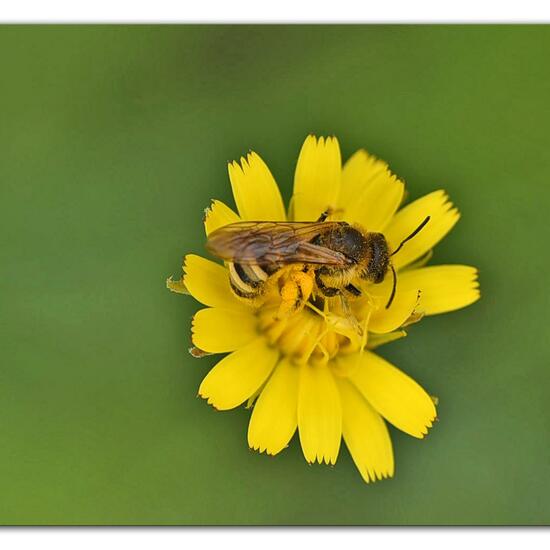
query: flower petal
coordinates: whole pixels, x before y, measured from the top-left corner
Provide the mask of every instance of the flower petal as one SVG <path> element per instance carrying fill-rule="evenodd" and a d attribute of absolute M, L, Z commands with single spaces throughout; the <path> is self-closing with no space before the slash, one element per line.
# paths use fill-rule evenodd
<path fill-rule="evenodd" d="M 385 164 L 370 157 L 363 157 L 362 185 L 351 185 L 350 187 L 355 188 L 353 195 L 339 199 L 344 211 L 344 218 L 350 222 L 357 222 L 363 226 L 365 230 L 378 232 L 383 230 L 397 210 L 402 201 L 404 190 L 404 183 L 391 173 Z M 358 161 L 354 161 L 353 171 L 354 177 L 359 177 Z"/>
<path fill-rule="evenodd" d="M 403 330 L 396 331 L 382 334 L 369 334 L 367 348 L 371 350 L 383 345 L 387 344 L 407 336 L 407 333 Z"/>
<path fill-rule="evenodd" d="M 410 235 L 421 223 L 427 216 L 431 217 L 429 222 L 416 236 L 406 243 L 400 251 L 392 258 L 392 262 L 396 269 L 400 268 L 412 262 L 427 252 L 445 236 L 457 222 L 460 216 L 458 211 L 448 199 L 447 194 L 442 190 L 437 190 L 411 203 L 402 209 L 395 215 L 386 228 L 385 233 L 391 247 L 394 251 L 403 239 Z"/>
<path fill-rule="evenodd" d="M 277 366 L 257 400 L 252 413 L 248 431 L 248 443 L 251 448 L 274 456 L 287 446 L 297 428 L 297 410 L 299 379 L 299 367 L 290 363 L 287 359 L 283 359 Z"/>
<path fill-rule="evenodd" d="M 339 145 L 336 137 L 320 138 L 310 135 L 306 139 L 302 147 L 298 160 L 295 172 L 292 211 L 293 209 L 293 219 L 297 221 L 315 221 L 329 207 L 336 207 L 340 188 L 341 174 L 341 158 Z"/>
<path fill-rule="evenodd" d="M 369 286 L 369 294 L 377 301 L 378 307 L 371 315 L 369 320 L 368 331 L 381 334 L 391 332 L 403 326 L 405 322 L 410 317 L 421 301 L 419 290 L 412 285 L 405 287 L 398 278 L 395 296 L 389 308 L 386 308 L 392 289 L 393 282 L 391 274 L 386 276 L 385 280 L 381 284 Z"/>
<path fill-rule="evenodd" d="M 244 220 L 257 221 L 284 221 L 286 217 L 283 203 L 278 186 L 264 161 L 256 153 L 250 152 L 245 160 L 242 156 L 239 163 L 235 162 L 228 164 L 228 170 L 234 197 L 240 215 Z"/>
<path fill-rule="evenodd" d="M 268 346 L 264 338 L 260 337 L 222 359 L 207 375 L 202 382 L 199 389 L 199 395 L 204 398 L 217 409 L 226 410 L 234 408 L 246 401 L 263 383 L 271 373 L 278 359 L 279 355 L 277 350 Z"/>
<path fill-rule="evenodd" d="M 343 413 L 342 431 L 344 440 L 361 475 L 366 482 L 374 481 L 393 476 L 394 472 L 394 461 L 392 445 L 386 424 L 381 417 L 369 404 L 350 382 L 342 378 L 337 378 L 337 382 L 341 396 Z"/>
<path fill-rule="evenodd" d="M 192 338 L 193 344 L 202 350 L 211 353 L 225 353 L 233 351 L 249 343 L 258 336 L 257 325 L 257 319 L 251 310 L 236 311 L 215 307 L 200 310 L 193 316 L 192 331 Z"/>
<path fill-rule="evenodd" d="M 215 230 L 226 225 L 227 225 L 241 221 L 241 219 L 234 211 L 221 201 L 217 200 L 212 200 L 210 207 L 205 210 L 205 216 L 204 223 L 206 235 L 208 235 Z"/>
<path fill-rule="evenodd" d="M 338 206 L 345 209 L 351 205 L 363 191 L 368 184 L 380 174 L 388 170 L 388 166 L 384 161 L 380 160 L 362 149 L 357 151 L 347 160 L 343 167 L 342 174 L 342 183 L 338 202 Z"/>
<path fill-rule="evenodd" d="M 478 274 L 477 270 L 473 267 L 462 265 L 440 265 L 411 270 L 405 270 L 399 274 L 399 285 L 404 289 L 420 288 L 422 293 L 421 298 L 420 308 L 427 316 L 456 310 L 467 306 L 478 300 L 480 296 L 479 285 L 477 278 Z"/>
<path fill-rule="evenodd" d="M 377 355 L 365 350 L 359 359 L 357 368 L 351 369 L 349 379 L 376 410 L 387 420 L 399 429 L 417 438 L 424 438 L 436 417 L 436 410 L 433 401 L 420 385 L 404 373 Z M 340 362 L 355 361 L 354 356 L 340 358 Z"/>
<path fill-rule="evenodd" d="M 183 282 L 190 294 L 197 300 L 207 306 L 238 310 L 248 309 L 246 304 L 235 297 L 230 287 L 228 270 L 219 264 L 196 255 L 190 254 L 185 257 L 183 268 L 185 272 Z"/>
<path fill-rule="evenodd" d="M 300 440 L 304 456 L 310 464 L 316 461 L 320 463 L 335 464 L 338 454 L 341 440 L 342 420 L 342 413 L 340 397 L 334 378 L 327 365 L 315 365 L 305 364 L 300 366 L 300 381 L 297 412 Z"/>

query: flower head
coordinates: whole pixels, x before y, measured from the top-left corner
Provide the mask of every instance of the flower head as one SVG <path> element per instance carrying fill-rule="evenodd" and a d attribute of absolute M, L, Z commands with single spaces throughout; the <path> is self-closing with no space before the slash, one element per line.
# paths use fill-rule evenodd
<path fill-rule="evenodd" d="M 475 302 L 479 297 L 476 268 L 462 265 L 426 266 L 434 246 L 451 230 L 460 217 L 443 190 L 435 191 L 399 209 L 404 197 L 404 183 L 389 171 L 387 164 L 360 149 L 343 166 L 337 139 L 308 136 L 302 147 L 296 168 L 293 195 L 287 213 L 276 182 L 264 161 L 254 152 L 229 165 L 229 176 L 238 213 L 216 199 L 206 212 L 205 225 L 206 234 L 239 221 L 315 221 L 328 209 L 330 221 L 347 222 L 365 233 L 381 233 L 392 252 L 391 263 L 396 272 L 397 287 L 390 275 L 378 283 L 361 276 L 340 284 L 352 286 L 331 296 L 319 287 L 330 280 L 338 287 L 340 278 L 316 279 L 316 271 L 300 264 L 281 267 L 263 281 L 261 299 L 245 299 L 231 283 L 228 266 L 194 255 L 186 255 L 182 280 L 166 282 L 171 290 L 190 294 L 206 307 L 195 314 L 192 325 L 192 355 L 227 353 L 206 376 L 198 393 L 219 411 L 245 405 L 253 407 L 248 432 L 249 447 L 273 455 L 286 448 L 297 429 L 306 461 L 335 464 L 343 438 L 363 479 L 368 482 L 394 475 L 393 452 L 386 421 L 413 437 L 424 438 L 436 417 L 436 402 L 419 384 L 371 350 L 406 335 L 405 328 L 425 316 L 456 310 Z M 407 242 L 407 237 L 429 216 L 429 222 Z"/>

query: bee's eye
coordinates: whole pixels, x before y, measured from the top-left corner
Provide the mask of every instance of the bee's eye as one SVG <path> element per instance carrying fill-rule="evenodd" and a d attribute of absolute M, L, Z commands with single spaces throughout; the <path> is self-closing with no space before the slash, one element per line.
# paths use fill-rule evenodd
<path fill-rule="evenodd" d="M 370 242 L 370 246 L 371 254 L 367 270 L 367 278 L 377 285 L 383 281 L 388 268 L 389 260 L 388 249 L 386 241 L 383 234 L 373 233 Z"/>

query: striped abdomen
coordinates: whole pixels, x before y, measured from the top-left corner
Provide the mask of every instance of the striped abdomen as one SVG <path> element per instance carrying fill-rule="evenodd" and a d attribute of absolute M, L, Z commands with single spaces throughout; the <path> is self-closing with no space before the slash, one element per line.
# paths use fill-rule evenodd
<path fill-rule="evenodd" d="M 237 296 L 247 299 L 253 299 L 261 295 L 264 289 L 264 284 L 274 271 L 257 265 L 246 265 L 230 262 L 228 265 L 229 270 L 231 287 Z"/>

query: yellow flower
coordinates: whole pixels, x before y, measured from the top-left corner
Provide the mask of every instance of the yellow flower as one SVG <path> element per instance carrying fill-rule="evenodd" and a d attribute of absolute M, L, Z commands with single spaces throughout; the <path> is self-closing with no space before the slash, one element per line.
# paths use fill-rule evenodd
<path fill-rule="evenodd" d="M 406 335 L 404 327 L 427 316 L 463 308 L 479 299 L 476 268 L 462 265 L 425 266 L 435 245 L 451 230 L 460 217 L 443 190 L 435 191 L 399 209 L 404 197 L 404 183 L 389 171 L 387 164 L 360 149 L 342 166 L 338 141 L 333 137 L 318 139 L 310 135 L 303 144 L 296 167 L 293 195 L 287 216 L 279 189 L 267 166 L 255 152 L 229 165 L 229 174 L 238 214 L 220 201 L 214 201 L 206 213 L 205 225 L 206 233 L 236 221 L 315 221 L 329 206 L 333 211 L 332 219 L 358 224 L 367 231 L 384 233 L 392 251 L 429 215 L 431 221 L 391 259 L 397 273 L 397 290 L 390 308 L 385 307 L 392 289 L 392 277 L 387 275 L 381 284 L 361 283 L 362 296 L 347 303 L 337 297 L 311 301 L 288 317 L 276 315 L 282 299 L 276 290 L 262 304 L 253 306 L 236 297 L 230 287 L 228 272 L 225 266 L 192 254 L 185 258 L 183 279 L 167 283 L 172 291 L 189 293 L 206 307 L 195 314 L 192 329 L 193 353 L 229 353 L 205 376 L 198 393 L 218 410 L 232 409 L 244 403 L 253 407 L 248 432 L 248 445 L 273 456 L 286 448 L 297 429 L 306 461 L 333 464 L 337 461 L 342 436 L 364 481 L 368 482 L 394 475 L 393 452 L 386 421 L 413 437 L 424 438 L 436 417 L 435 400 L 414 380 L 370 350 Z"/>

